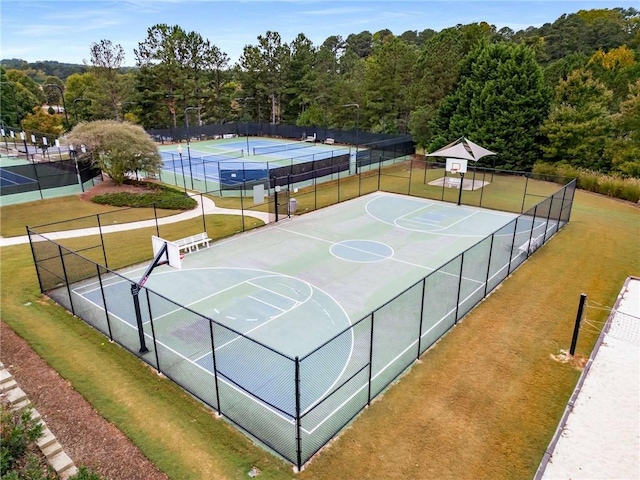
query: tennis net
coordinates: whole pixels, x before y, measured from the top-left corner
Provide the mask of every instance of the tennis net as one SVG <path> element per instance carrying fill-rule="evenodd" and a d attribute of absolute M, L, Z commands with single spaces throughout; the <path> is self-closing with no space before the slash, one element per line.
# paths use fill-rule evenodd
<path fill-rule="evenodd" d="M 253 147 L 253 155 L 259 155 L 291 150 L 305 148 L 313 147 L 315 143 L 306 141 L 298 141 L 300 142 L 289 143 L 285 143 L 274 145 L 265 146 L 259 147 Z"/>
<path fill-rule="evenodd" d="M 191 153 L 191 159 L 206 162 L 217 162 L 240 158 L 244 157 L 244 149 L 238 149 L 212 154 L 208 154 L 197 152 Z"/>

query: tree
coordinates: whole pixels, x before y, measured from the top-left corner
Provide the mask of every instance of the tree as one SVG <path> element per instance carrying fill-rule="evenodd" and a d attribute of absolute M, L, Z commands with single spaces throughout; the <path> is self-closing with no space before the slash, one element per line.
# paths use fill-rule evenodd
<path fill-rule="evenodd" d="M 98 110 L 100 118 L 111 118 L 120 119 L 120 111 L 119 107 L 126 94 L 123 90 L 128 84 L 122 81 L 121 75 L 119 71 L 124 60 L 125 56 L 123 47 L 119 44 L 115 45 L 109 40 L 103 40 L 98 43 L 92 43 L 90 48 L 91 54 L 90 62 L 92 66 L 90 71 L 96 79 L 98 88 L 92 92 L 91 96 L 94 103 L 94 110 Z"/>
<path fill-rule="evenodd" d="M 58 136 L 63 133 L 64 129 L 62 125 L 62 119 L 60 116 L 46 112 L 40 107 L 35 107 L 32 112 L 26 115 L 22 122 L 23 128 L 28 131 L 36 132 L 49 135 Z"/>
<path fill-rule="evenodd" d="M 545 85 L 542 70 L 536 61 L 533 51 L 527 47 L 503 42 L 492 44 L 483 42 L 466 56 L 461 68 L 460 82 L 455 92 L 443 102 L 436 118 L 432 123 L 433 138 L 429 146 L 430 152 L 462 136 L 466 136 L 472 140 L 499 154 L 496 165 L 509 169 L 529 170 L 538 158 L 539 153 L 537 139 L 539 127 L 548 114 L 551 93 Z"/>
<path fill-rule="evenodd" d="M 629 86 L 633 84 L 636 80 L 640 79 L 640 65 L 634 57 L 634 52 L 625 45 L 612 49 L 607 52 L 599 50 L 591 56 L 587 65 L 587 69 L 593 73 L 595 79 L 599 80 L 605 84 L 608 89 L 612 91 L 614 109 L 626 98 L 629 92 Z"/>
<path fill-rule="evenodd" d="M 92 108 L 93 104 L 91 99 L 97 95 L 93 93 L 98 89 L 98 83 L 93 73 L 90 72 L 86 73 L 74 73 L 67 78 L 65 89 L 65 95 L 67 106 L 69 110 L 69 116 L 74 118 L 70 122 L 74 123 L 76 118 L 79 121 L 86 121 L 91 119 L 94 115 Z"/>
<path fill-rule="evenodd" d="M 452 92 L 459 78 L 461 64 L 465 54 L 465 43 L 460 29 L 450 28 L 441 31 L 427 40 L 414 65 L 413 81 L 409 89 L 413 109 L 410 122 L 411 131 L 419 145 L 427 145 L 430 139 L 430 133 L 429 124 L 436 114 L 444 98 Z"/>
<path fill-rule="evenodd" d="M 29 78 L 25 76 L 23 72 L 15 70 L 4 71 L 4 69 L 0 69 L 0 104 L 2 115 L 2 124 L 18 127 L 24 115 L 31 111 L 36 107 L 42 104 L 43 96 L 38 86 Z M 32 89 L 41 96 L 40 97 L 33 93 Z"/>
<path fill-rule="evenodd" d="M 636 177 L 640 177 L 640 79 L 636 83 L 630 86 L 630 93 L 626 100 L 621 104 L 619 112 L 612 117 L 615 134 L 614 138 L 607 147 L 605 153 L 612 161 L 613 170 L 620 172 L 625 175 Z"/>
<path fill-rule="evenodd" d="M 345 46 L 347 51 L 351 51 L 355 53 L 359 58 L 365 58 L 371 53 L 372 47 L 373 35 L 368 31 L 364 31 L 358 34 L 350 34 L 347 38 L 345 42 Z"/>
<path fill-rule="evenodd" d="M 265 97 L 270 101 L 271 117 L 271 122 L 275 124 L 280 122 L 284 113 L 282 101 L 287 85 L 290 68 L 291 51 L 289 45 L 283 42 L 278 32 L 267 31 L 265 36 L 258 36 L 258 45 L 245 45 L 239 64 L 241 72 L 242 96 L 247 97 L 252 97 L 261 99 Z"/>
<path fill-rule="evenodd" d="M 612 131 L 611 119 L 608 108 L 612 98 L 612 92 L 606 89 L 605 85 L 594 79 L 591 73 L 581 68 L 573 72 L 565 81 L 561 81 L 555 91 L 554 107 L 541 128 L 541 132 L 548 141 L 542 147 L 546 161 L 567 163 L 573 166 L 601 171 L 609 171 L 611 163 L 604 153 Z"/>
<path fill-rule="evenodd" d="M 364 89 L 367 93 L 368 100 L 365 104 L 361 117 L 363 127 L 375 132 L 395 133 L 406 126 L 411 108 L 409 94 L 413 79 L 413 71 L 417 56 L 417 48 L 401 39 L 388 34 L 381 43 L 375 45 L 370 55 L 364 60 L 365 70 L 365 78 Z"/>
<path fill-rule="evenodd" d="M 109 175 L 116 184 L 122 184 L 126 178 L 127 173 L 141 170 L 153 174 L 159 172 L 162 162 L 157 146 L 151 137 L 146 133 L 142 127 L 125 122 L 117 122 L 109 120 L 100 120 L 77 125 L 68 135 L 69 143 L 76 145 L 85 145 L 87 151 L 84 155 Z"/>
<path fill-rule="evenodd" d="M 314 91 L 310 82 L 310 73 L 314 63 L 315 57 L 315 52 L 312 42 L 304 35 L 300 33 L 290 45 L 291 57 L 290 55 L 288 83 L 285 96 L 285 111 L 282 119 L 287 123 L 295 123 L 300 115 L 304 114 L 307 108 L 313 103 L 317 96 L 317 92 Z"/>

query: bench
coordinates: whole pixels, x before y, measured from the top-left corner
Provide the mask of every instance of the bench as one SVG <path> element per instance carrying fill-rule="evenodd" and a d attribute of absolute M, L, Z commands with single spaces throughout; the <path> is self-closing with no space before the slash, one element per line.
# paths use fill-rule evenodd
<path fill-rule="evenodd" d="M 333 145 L 335 143 L 335 139 L 333 138 L 326 138 L 324 142 L 325 144 L 329 145 Z"/>
<path fill-rule="evenodd" d="M 312 136 L 307 136 L 305 140 L 305 142 L 310 142 L 315 143 L 316 139 L 316 136 L 314 135 Z"/>
<path fill-rule="evenodd" d="M 544 237 L 544 235 L 540 235 L 534 238 L 529 241 L 527 241 L 518 247 L 519 252 L 525 254 L 532 253 L 539 248 L 542 244 Z"/>
<path fill-rule="evenodd" d="M 182 252 L 187 252 L 200 250 L 199 249 L 200 246 L 204 246 L 208 247 L 211 240 L 205 232 L 199 234 L 187 237 L 174 241 L 172 242 L 177 245 L 181 253 Z"/>

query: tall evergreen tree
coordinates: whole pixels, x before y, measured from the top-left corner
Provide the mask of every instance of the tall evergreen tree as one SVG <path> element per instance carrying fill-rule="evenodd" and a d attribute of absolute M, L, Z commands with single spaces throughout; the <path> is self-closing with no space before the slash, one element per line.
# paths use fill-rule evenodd
<path fill-rule="evenodd" d="M 602 82 L 593 79 L 591 72 L 580 69 L 573 72 L 565 81 L 561 81 L 555 91 L 554 107 L 540 130 L 546 137 L 547 143 L 542 147 L 546 161 L 566 163 L 578 167 L 606 171 L 610 169 L 611 163 L 604 153 L 611 137 L 612 125 L 609 107 L 613 95 Z"/>
<path fill-rule="evenodd" d="M 431 151 L 464 135 L 498 154 L 496 165 L 507 169 L 529 170 L 540 155 L 536 142 L 538 131 L 549 110 L 551 94 L 544 82 L 542 69 L 536 61 L 532 50 L 524 46 L 505 43 L 488 44 L 483 42 L 466 56 L 461 68 L 460 82 L 456 91 L 445 100 L 432 126 L 434 136 L 429 146 Z"/>

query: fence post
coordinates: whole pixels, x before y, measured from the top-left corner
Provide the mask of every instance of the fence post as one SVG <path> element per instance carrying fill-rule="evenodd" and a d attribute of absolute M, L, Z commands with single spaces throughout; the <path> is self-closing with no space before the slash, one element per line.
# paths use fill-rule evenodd
<path fill-rule="evenodd" d="M 493 244 L 495 236 L 495 231 L 491 236 L 489 255 L 488 262 L 486 277 L 485 282 L 485 288 L 483 298 L 487 296 L 488 287 L 488 283 L 490 272 L 491 260 L 492 256 Z"/>
<path fill-rule="evenodd" d="M 464 256 L 464 252 L 463 252 L 460 257 L 461 257 L 461 261 L 459 279 L 457 297 L 456 305 L 456 309 L 454 325 L 457 324 L 458 319 L 458 315 L 460 302 L 461 286 L 463 275 Z"/>
<path fill-rule="evenodd" d="M 205 233 L 207 229 L 206 224 L 205 206 L 204 203 L 204 197 L 202 193 L 200 193 L 200 200 L 202 212 L 203 230 Z"/>
<path fill-rule="evenodd" d="M 108 262 L 106 254 L 106 250 L 105 248 L 103 235 L 101 227 L 100 216 L 100 214 L 96 214 L 99 231 L 100 238 L 105 264 L 104 264 L 106 268 L 110 268 L 108 266 Z"/>
<path fill-rule="evenodd" d="M 426 289 L 426 276 L 423 280 L 421 300 L 420 317 L 418 337 L 418 347 L 417 358 L 421 357 L 420 356 L 421 348 L 421 337 L 424 312 L 425 295 Z"/>
<path fill-rule="evenodd" d="M 534 212 L 532 221 L 530 234 L 528 242 L 527 253 L 527 259 L 530 255 L 531 251 L 531 242 L 533 238 L 533 232 L 535 228 L 535 222 L 537 214 L 537 204 L 534 208 Z"/>
<path fill-rule="evenodd" d="M 407 195 L 411 196 L 410 195 L 411 186 L 412 180 L 413 161 L 411 158 L 409 161 L 410 165 L 409 180 L 408 191 Z M 395 159 L 394 162 L 395 164 Z"/>
<path fill-rule="evenodd" d="M 63 272 L 64 278 L 68 293 L 72 314 L 75 315 L 74 307 L 73 305 L 72 294 L 71 292 L 65 265 L 64 260 L 64 256 L 62 252 L 62 248 L 59 244 L 58 246 L 59 254 Z"/>
<path fill-rule="evenodd" d="M 244 196 L 246 184 L 246 181 L 243 180 L 243 186 L 240 193 L 241 210 L 241 214 L 242 230 L 244 233 L 245 229 L 245 222 L 244 203 L 243 196 Z"/>
<path fill-rule="evenodd" d="M 159 237 L 161 237 L 159 230 L 159 226 L 157 214 L 156 203 L 155 201 L 153 204 L 153 207 L 154 217 L 156 229 L 156 235 Z"/>
<path fill-rule="evenodd" d="M 214 336 L 213 329 L 213 321 L 209 319 L 210 333 L 211 347 L 212 353 L 213 369 L 214 381 L 216 393 L 216 399 L 218 414 L 222 416 L 220 401 L 219 387 L 218 380 L 216 359 L 215 350 Z"/>
<path fill-rule="evenodd" d="M 372 368 L 373 350 L 374 328 L 374 311 L 371 314 L 371 321 L 370 344 L 369 367 L 368 390 L 368 397 L 367 406 L 369 406 L 371 401 L 371 395 L 372 373 Z"/>
<path fill-rule="evenodd" d="M 300 402 L 300 379 L 299 358 L 297 355 L 295 358 L 295 391 L 296 399 L 295 397 L 296 413 L 296 433 L 297 465 L 298 473 L 301 469 L 302 465 L 301 438 L 301 426 L 300 409 L 301 411 Z"/>
<path fill-rule="evenodd" d="M 546 243 L 547 237 L 546 238 L 547 232 L 548 227 L 549 229 L 549 223 L 551 216 L 552 209 L 553 207 L 555 193 L 550 197 L 551 201 L 550 202 L 548 214 L 546 219 L 545 230 L 544 234 L 543 243 Z"/>
<path fill-rule="evenodd" d="M 33 247 L 33 242 L 31 236 L 31 232 L 28 226 L 26 228 L 32 255 L 36 269 L 37 276 L 40 289 L 41 293 L 44 293 L 44 291 L 42 283 L 38 266 L 38 261 L 36 257 L 35 251 Z"/>
<path fill-rule="evenodd" d="M 522 202 L 521 211 L 520 213 L 523 213 L 524 211 L 525 204 L 527 192 L 529 176 L 529 174 L 525 174 L 525 184 Z"/>
<path fill-rule="evenodd" d="M 583 310 L 587 295 L 582 292 L 580 299 L 577 313 L 574 328 L 571 344 L 570 350 L 570 354 L 573 356 L 575 353 L 581 321 L 583 313 Z"/>
<path fill-rule="evenodd" d="M 154 325 L 150 299 L 149 295 L 149 291 L 145 288 L 149 317 L 149 321 L 151 326 L 153 346 L 156 362 L 156 368 L 158 373 L 162 373 L 160 366 L 159 359 L 157 344 Z"/>
<path fill-rule="evenodd" d="M 481 188 L 479 204 L 479 207 L 482 207 L 482 203 L 484 190 L 486 175 L 486 169 L 483 169 L 483 178 L 482 183 L 483 181 L 483 185 Z"/>
<path fill-rule="evenodd" d="M 558 216 L 557 223 L 556 232 L 559 231 L 560 227 L 560 222 L 561 222 L 564 209 L 565 200 L 567 188 L 566 184 L 563 189 L 563 194 L 561 203 L 560 208 L 560 212 Z"/>
<path fill-rule="evenodd" d="M 508 273 L 507 272 L 508 276 L 511 272 L 511 266 L 513 258 L 513 251 L 514 251 L 516 235 L 517 235 L 518 221 L 521 217 L 518 217 L 515 222 L 514 226 L 514 230 L 512 240 L 509 256 Z"/>
<path fill-rule="evenodd" d="M 37 170 L 37 168 L 38 164 L 33 163 L 32 165 L 35 178 L 36 181 L 38 186 L 38 189 L 41 199 L 45 199 L 42 192 L 42 188 Z M 27 151 L 27 161 L 28 159 L 28 149 Z M 25 149 L 26 147 L 26 139 L 25 141 Z"/>
<path fill-rule="evenodd" d="M 104 310 L 107 323 L 107 327 L 110 341 L 113 341 L 113 337 L 112 332 L 108 311 L 105 294 L 100 271 L 100 265 L 96 263 L 97 273 L 98 278 L 100 287 L 101 294 L 103 302 Z"/>

